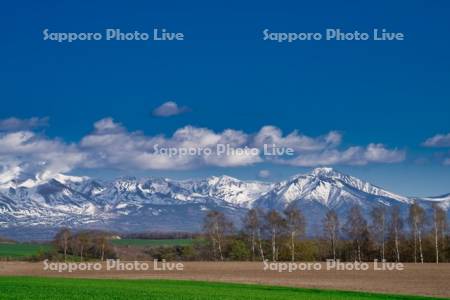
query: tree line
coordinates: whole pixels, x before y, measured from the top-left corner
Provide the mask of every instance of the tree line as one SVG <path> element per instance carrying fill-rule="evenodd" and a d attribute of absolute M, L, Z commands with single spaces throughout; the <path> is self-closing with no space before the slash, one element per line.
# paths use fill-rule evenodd
<path fill-rule="evenodd" d="M 103 260 L 117 257 L 114 248 L 110 242 L 111 234 L 103 231 L 86 230 L 74 232 L 67 228 L 62 228 L 55 236 L 53 242 L 56 252 L 62 255 L 62 259 L 65 261 L 70 258 L 71 260 L 76 259 L 81 261 L 92 259 L 98 259 Z"/>
<path fill-rule="evenodd" d="M 370 211 L 369 218 L 365 218 L 363 213 L 358 205 L 352 206 L 344 219 L 340 219 L 338 213 L 332 209 L 328 210 L 318 227 L 320 233 L 312 238 L 306 235 L 307 219 L 301 210 L 294 206 L 289 206 L 282 211 L 272 210 L 265 211 L 258 209 L 250 209 L 243 219 L 241 229 L 237 230 L 232 221 L 223 213 L 219 211 L 209 211 L 205 216 L 203 228 L 204 236 L 207 242 L 210 257 L 214 260 L 249 260 L 254 261 L 261 260 L 282 261 L 339 259 L 345 261 L 373 261 L 373 259 L 400 262 L 437 262 L 448 262 L 450 258 L 450 239 L 446 212 L 436 204 L 432 205 L 431 213 L 427 213 L 417 202 L 410 204 L 407 216 L 402 216 L 400 207 L 396 206 L 389 207 L 382 205 L 376 206 Z"/>
<path fill-rule="evenodd" d="M 306 231 L 308 219 L 300 209 L 294 206 L 289 206 L 282 211 L 272 210 L 250 209 L 242 219 L 238 228 L 228 216 L 219 211 L 208 211 L 204 219 L 202 233 L 164 233 L 160 232 L 132 234 L 127 236 L 137 238 L 192 238 L 192 245 L 151 247 L 144 250 L 147 255 L 154 259 L 220 261 L 230 260 L 243 261 L 323 261 L 329 259 L 345 261 L 368 261 L 379 260 L 420 263 L 429 262 L 450 262 L 450 238 L 447 213 L 435 203 L 429 213 L 417 203 L 411 203 L 408 213 L 402 214 L 399 206 L 388 207 L 383 205 L 375 206 L 366 217 L 359 206 L 352 206 L 344 217 L 333 209 L 328 210 L 322 220 L 314 222 L 315 236 L 308 235 Z M 116 248 L 111 243 L 111 238 L 117 234 L 100 231 L 72 231 L 68 229 L 61 229 L 56 235 L 53 242 L 58 255 L 55 259 L 75 259 L 79 260 L 117 258 Z"/>

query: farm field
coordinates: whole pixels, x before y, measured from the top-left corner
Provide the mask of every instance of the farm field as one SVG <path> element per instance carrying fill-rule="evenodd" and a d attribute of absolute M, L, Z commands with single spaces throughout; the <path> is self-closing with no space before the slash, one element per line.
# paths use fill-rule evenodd
<path fill-rule="evenodd" d="M 47 285 L 51 290 L 51 280 L 63 277 L 72 278 L 121 279 L 149 279 L 178 280 L 255 284 L 315 289 L 367 292 L 375 293 L 409 295 L 416 295 L 438 297 L 450 297 L 450 288 L 449 284 L 450 272 L 450 264 L 405 264 L 405 270 L 401 271 L 306 271 L 290 272 L 263 271 L 263 263 L 251 262 L 184 262 L 184 271 L 160 271 L 151 269 L 146 271 L 121 271 L 115 270 L 107 271 L 105 267 L 99 271 L 75 271 L 71 273 L 44 270 L 43 262 L 36 263 L 24 262 L 0 262 L 0 280 L 5 280 L 8 286 L 13 286 L 20 283 L 19 279 L 7 279 L 11 276 L 52 277 Z M 129 286 L 130 293 L 139 293 L 133 289 L 139 289 L 133 284 L 128 285 L 124 283 L 124 289 Z M 412 298 L 370 298 L 371 296 L 363 295 L 372 299 L 414 299 Z M 260 297 L 257 290 L 250 293 Z M 45 286 L 47 281 L 39 278 Z M 333 297 L 324 299 L 342 299 Z M 30 284 L 36 284 L 32 279 Z M 360 295 L 358 299 L 365 299 Z M 321 299 L 323 298 L 306 298 L 310 299 Z M 4 288 L 0 286 L 0 292 Z M 188 294 L 190 290 L 185 288 Z M 234 293 L 232 288 L 230 295 Z M 153 283 L 148 283 L 150 287 Z M 221 291 L 217 287 L 217 292 Z M 147 292 L 142 292 L 145 296 Z"/>
<path fill-rule="evenodd" d="M 226 299 L 230 300 L 247 299 L 287 300 L 292 299 L 328 300 L 333 299 L 339 300 L 350 299 L 367 299 L 372 300 L 383 299 L 387 300 L 404 299 L 430 299 L 432 298 L 395 295 L 380 295 L 368 293 L 335 291 L 328 291 L 313 289 L 305 289 L 259 285 L 251 285 L 194 281 L 146 280 L 122 280 L 100 279 L 74 279 L 23 277 L 0 277 L 0 299 L 120 299 L 194 299 L 198 300 L 207 299 Z"/>
<path fill-rule="evenodd" d="M 24 259 L 36 255 L 40 252 L 47 251 L 51 249 L 52 245 L 48 244 L 20 243 L 0 243 L 0 259 Z M 128 246 L 140 248 L 149 247 L 172 246 L 183 246 L 192 244 L 192 239 L 121 239 L 119 240 L 112 240 L 112 244 L 116 246 Z"/>
<path fill-rule="evenodd" d="M 20 243 L 0 243 L 0 258 L 6 258 L 19 259 L 29 257 L 37 254 L 41 251 L 45 251 L 50 249 L 51 247 L 50 245 L 42 244 Z"/>
<path fill-rule="evenodd" d="M 125 246 L 146 247 L 170 246 L 180 246 L 191 245 L 192 243 L 192 239 L 117 239 L 111 241 L 113 245 L 120 246 Z"/>

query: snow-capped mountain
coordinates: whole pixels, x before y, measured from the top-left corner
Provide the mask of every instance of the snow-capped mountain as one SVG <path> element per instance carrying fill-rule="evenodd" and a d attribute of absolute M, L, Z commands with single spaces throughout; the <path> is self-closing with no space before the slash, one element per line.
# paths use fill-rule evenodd
<path fill-rule="evenodd" d="M 380 203 L 387 205 L 396 204 L 410 204 L 413 200 L 387 191 L 357 178 L 340 173 L 330 168 L 317 168 L 308 174 L 295 176 L 288 180 L 276 184 L 272 190 L 258 199 L 256 205 L 269 208 L 276 208 L 281 209 L 291 204 L 301 205 L 319 205 L 328 208 L 338 209 L 343 206 L 357 204 L 364 207 L 376 205 Z"/>
<path fill-rule="evenodd" d="M 290 205 L 294 205 L 303 210 L 308 219 L 309 227 L 314 231 L 328 209 L 334 208 L 343 218 L 350 207 L 357 204 L 368 214 L 375 205 L 400 206 L 405 214 L 412 201 L 418 201 L 427 208 L 436 202 L 447 210 L 450 206 L 450 195 L 426 198 L 409 198 L 390 192 L 359 179 L 336 171 L 330 168 L 317 168 L 306 174 L 293 176 L 288 180 L 276 183 L 269 183 L 254 181 L 243 181 L 228 176 L 212 177 L 204 179 L 179 181 L 163 178 L 121 178 L 111 181 L 94 180 L 85 177 L 61 176 L 45 181 L 23 183 L 16 181 L 0 185 L 0 234 L 31 236 L 36 239 L 36 228 L 46 228 L 38 232 L 50 234 L 51 230 L 61 226 L 99 228 L 122 231 L 177 230 L 200 230 L 205 211 L 214 209 L 223 211 L 238 224 L 241 218 L 249 208 L 276 209 L 281 210 Z"/>
<path fill-rule="evenodd" d="M 217 199 L 220 199 L 231 205 L 242 207 L 251 208 L 253 202 L 272 188 L 272 184 L 262 182 L 250 181 L 242 181 L 228 176 L 214 177 L 202 180 L 193 184 L 193 191 L 198 194 Z"/>

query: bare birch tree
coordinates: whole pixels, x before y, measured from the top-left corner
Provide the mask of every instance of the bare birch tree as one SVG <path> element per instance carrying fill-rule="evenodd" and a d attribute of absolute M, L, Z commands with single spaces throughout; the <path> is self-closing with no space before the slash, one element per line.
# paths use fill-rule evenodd
<path fill-rule="evenodd" d="M 389 234 L 394 244 L 394 250 L 395 254 L 396 262 L 400 262 L 400 249 L 399 251 L 400 243 L 400 237 L 401 239 L 404 223 L 403 225 L 403 220 L 400 213 L 400 209 L 398 206 L 394 206 L 391 210 L 389 228 Z"/>
<path fill-rule="evenodd" d="M 417 263 L 417 246 L 419 249 L 419 254 L 421 263 L 425 262 L 424 261 L 422 245 L 422 234 L 425 223 L 425 212 L 423 208 L 416 202 L 410 205 L 409 214 L 409 219 L 413 235 L 414 243 L 414 263 Z"/>
<path fill-rule="evenodd" d="M 223 243 L 226 235 L 230 233 L 232 229 L 232 224 L 226 217 L 222 212 L 216 211 L 209 211 L 206 215 L 204 221 L 204 231 L 206 232 L 212 243 L 212 247 L 214 258 L 217 259 L 217 253 L 221 261 L 225 260 L 224 259 L 223 252 Z"/>
<path fill-rule="evenodd" d="M 292 205 L 290 205 L 284 210 L 284 214 L 286 218 L 286 228 L 289 233 L 290 237 L 291 261 L 295 261 L 295 250 L 296 240 L 305 235 L 305 230 L 306 222 L 304 217 L 300 210 Z"/>
<path fill-rule="evenodd" d="M 282 231 L 285 226 L 285 221 L 281 215 L 275 210 L 271 210 L 267 213 L 266 217 L 267 227 L 270 233 L 271 238 L 272 252 L 272 261 L 277 261 L 278 254 L 277 241 L 278 235 L 282 233 Z"/>
<path fill-rule="evenodd" d="M 435 253 L 435 259 L 436 263 L 439 263 L 439 250 L 440 246 L 443 242 L 443 238 L 440 242 L 440 237 L 443 237 L 446 226 L 446 214 L 444 210 L 436 203 L 433 203 L 432 207 L 433 211 L 433 223 L 434 231 Z"/>
<path fill-rule="evenodd" d="M 379 205 L 381 206 L 376 206 L 372 209 L 371 214 L 372 221 L 371 228 L 376 241 L 377 241 L 379 247 L 381 259 L 383 262 L 385 259 L 385 240 L 386 218 L 386 209 L 384 205 L 383 206 Z"/>
<path fill-rule="evenodd" d="M 78 244 L 80 256 L 80 261 L 82 262 L 84 258 L 84 254 L 89 242 L 89 237 L 87 233 L 86 233 L 83 232 L 78 234 L 76 239 Z"/>
<path fill-rule="evenodd" d="M 323 221 L 323 227 L 324 233 L 327 238 L 330 242 L 332 255 L 333 255 L 333 260 L 336 260 L 336 254 L 337 242 L 339 235 L 339 221 L 337 213 L 333 210 L 329 210 L 326 215 Z"/>
<path fill-rule="evenodd" d="M 356 257 L 358 261 L 362 261 L 361 248 L 363 241 L 366 236 L 367 232 L 368 232 L 367 223 L 362 214 L 359 205 L 355 205 L 350 208 L 347 220 L 344 226 L 344 230 L 348 236 L 353 242 L 355 246 L 356 253 Z"/>
<path fill-rule="evenodd" d="M 264 258 L 265 260 L 262 244 L 261 230 L 262 224 L 261 218 L 262 212 L 257 209 L 250 209 L 246 215 L 244 219 L 244 230 L 246 231 L 250 238 L 252 256 L 252 260 L 255 260 L 256 254 L 256 244 L 258 244 L 259 255 L 264 262 Z"/>
<path fill-rule="evenodd" d="M 56 234 L 55 239 L 54 238 L 57 248 L 64 250 L 63 251 L 64 257 L 64 261 L 68 260 L 67 259 L 67 255 L 69 246 L 69 240 L 71 236 L 71 233 L 69 229 L 65 228 L 63 228 Z"/>

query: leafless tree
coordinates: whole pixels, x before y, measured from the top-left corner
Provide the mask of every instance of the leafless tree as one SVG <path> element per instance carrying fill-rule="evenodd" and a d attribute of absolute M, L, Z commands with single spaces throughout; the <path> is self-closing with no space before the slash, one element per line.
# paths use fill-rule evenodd
<path fill-rule="evenodd" d="M 426 219 L 425 216 L 425 212 L 423 208 L 416 202 L 410 205 L 409 214 L 409 219 L 413 235 L 414 243 L 414 262 L 417 263 L 417 246 L 419 246 L 419 250 L 420 260 L 422 264 L 424 261 L 422 246 L 422 234 Z"/>
<path fill-rule="evenodd" d="M 84 257 L 84 255 L 83 257 L 85 251 L 88 246 L 89 241 L 89 237 L 87 233 L 82 232 L 77 235 L 77 242 L 79 249 L 80 257 L 80 261 L 83 261 Z"/>
<path fill-rule="evenodd" d="M 224 259 L 223 252 L 223 243 L 226 235 L 230 233 L 233 227 L 232 222 L 228 220 L 226 216 L 222 212 L 216 211 L 209 211 L 206 215 L 204 221 L 204 230 L 208 235 L 212 243 L 213 253 L 215 258 L 217 258 L 217 253 L 221 261 L 225 260 Z"/>
<path fill-rule="evenodd" d="M 108 239 L 104 234 L 100 234 L 95 238 L 96 247 L 100 252 L 100 257 L 101 261 L 104 261 L 105 255 L 105 251 L 108 243 Z"/>
<path fill-rule="evenodd" d="M 400 254 L 399 245 L 400 237 L 402 236 L 403 226 L 403 220 L 400 213 L 400 208 L 397 206 L 393 206 L 391 210 L 389 228 L 389 234 L 394 243 L 394 248 L 396 260 L 398 262 L 400 262 Z"/>
<path fill-rule="evenodd" d="M 432 207 L 433 211 L 433 225 L 434 229 L 435 251 L 435 257 L 436 263 L 439 263 L 439 252 L 440 244 L 443 242 L 444 238 L 440 243 L 440 237 L 443 237 L 445 233 L 445 229 L 447 225 L 446 222 L 446 214 L 444 210 L 436 203 L 433 203 Z"/>
<path fill-rule="evenodd" d="M 264 262 L 264 253 L 262 245 L 261 229 L 262 225 L 261 217 L 262 213 L 259 209 L 250 209 L 246 215 L 244 219 L 244 229 L 248 234 L 250 238 L 251 247 L 252 255 L 252 260 L 254 260 L 256 255 L 256 244 L 258 244 L 259 252 L 261 258 Z"/>
<path fill-rule="evenodd" d="M 286 218 L 286 228 L 289 233 L 290 237 L 291 260 L 295 262 L 295 241 L 301 237 L 305 234 L 305 230 L 306 222 L 304 217 L 300 210 L 294 206 L 290 205 L 284 210 L 284 214 Z"/>
<path fill-rule="evenodd" d="M 344 230 L 350 239 L 352 239 L 354 244 L 356 248 L 356 256 L 358 261 L 362 261 L 361 249 L 362 243 L 368 231 L 367 223 L 362 214 L 359 206 L 354 204 L 350 209 L 347 220 L 344 226 Z"/>
<path fill-rule="evenodd" d="M 333 260 L 336 260 L 336 250 L 337 240 L 339 236 L 339 221 L 337 213 L 333 210 L 332 209 L 327 212 L 327 213 L 323 221 L 323 227 L 324 233 L 327 238 L 330 242 L 333 256 Z"/>
<path fill-rule="evenodd" d="M 278 235 L 282 233 L 282 231 L 285 227 L 285 219 L 275 210 L 271 210 L 267 213 L 266 217 L 267 227 L 269 231 L 271 236 L 272 254 L 272 260 L 276 262 L 278 255 L 277 241 Z"/>
<path fill-rule="evenodd" d="M 383 262 L 385 259 L 385 239 L 386 217 L 386 208 L 384 205 L 380 205 L 374 207 L 371 212 L 371 216 L 372 220 L 371 228 L 374 236 L 378 244 L 380 249 L 381 259 Z"/>
<path fill-rule="evenodd" d="M 54 240 L 56 244 L 57 248 L 62 249 L 64 256 L 64 261 L 68 260 L 67 259 L 67 255 L 69 246 L 69 240 L 71 237 L 71 233 L 69 229 L 65 228 L 63 228 L 57 233 Z"/>

